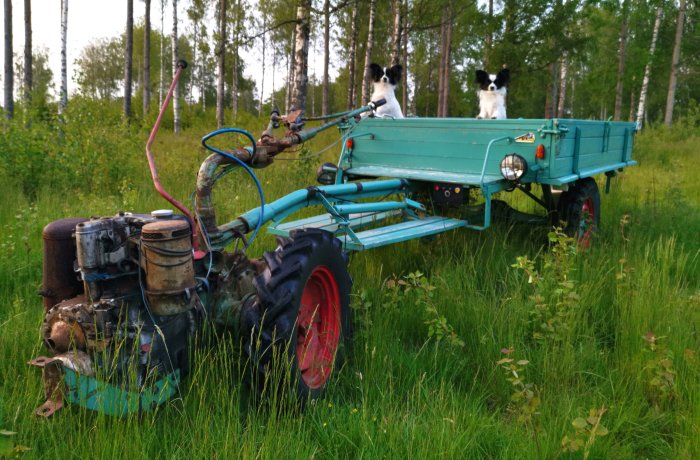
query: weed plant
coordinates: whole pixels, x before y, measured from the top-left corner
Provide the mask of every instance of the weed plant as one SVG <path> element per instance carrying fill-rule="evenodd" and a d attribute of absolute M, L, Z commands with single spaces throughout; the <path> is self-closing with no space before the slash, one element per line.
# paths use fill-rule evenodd
<path fill-rule="evenodd" d="M 167 206 L 153 190 L 143 150 L 150 127 L 139 122 L 123 124 L 117 106 L 74 99 L 63 120 L 50 117 L 29 127 L 9 124 L 0 138 L 0 231 L 0 431 L 0 456 L 22 454 L 24 458 L 509 458 L 700 458 L 700 184 L 696 176 L 700 136 L 694 120 L 680 121 L 675 128 L 648 128 L 635 139 L 635 155 L 640 163 L 613 180 L 611 195 L 603 195 L 601 228 L 589 251 L 577 251 L 550 228 L 496 224 L 488 232 L 456 231 L 430 242 L 412 241 L 353 255 L 349 267 L 353 280 L 354 345 L 346 364 L 338 370 L 326 399 L 308 403 L 303 411 L 281 411 L 255 403 L 246 384 L 246 365 L 237 338 L 225 334 L 192 351 L 193 367 L 179 394 L 153 412 L 119 419 L 69 406 L 47 422 L 31 415 L 44 397 L 39 373 L 25 362 L 45 352 L 39 338 L 43 312 L 38 291 L 41 281 L 41 230 L 49 221 L 70 216 L 112 215 L 120 210 L 146 212 Z M 153 149 L 164 185 L 181 201 L 189 203 L 199 165 L 206 155 L 198 141 L 214 124 L 212 115 L 185 114 L 184 131 L 179 137 L 168 132 L 168 119 Z M 280 161 L 257 173 L 270 200 L 311 184 L 317 164 L 335 159 L 339 146 L 313 156 L 338 138 L 328 131 L 305 145 L 297 160 Z M 228 221 L 258 204 L 255 187 L 239 170 L 220 179 L 214 194 L 219 222 Z M 253 256 L 276 246 L 273 237 L 262 234 L 249 250 Z M 242 125 L 258 135 L 266 121 L 242 114 Z M 231 148 L 245 143 L 244 138 L 230 137 L 222 142 Z"/>

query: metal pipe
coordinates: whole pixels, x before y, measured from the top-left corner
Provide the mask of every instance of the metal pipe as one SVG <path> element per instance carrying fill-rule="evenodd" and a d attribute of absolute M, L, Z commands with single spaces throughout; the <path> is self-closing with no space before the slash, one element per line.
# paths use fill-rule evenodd
<path fill-rule="evenodd" d="M 192 228 L 193 234 L 193 246 L 196 255 L 200 255 L 199 246 L 199 237 L 198 227 L 192 214 L 186 207 L 165 190 L 160 181 L 155 162 L 151 148 L 163 118 L 165 112 L 170 102 L 172 95 L 181 75 L 182 70 L 188 66 L 184 60 L 180 60 L 177 64 L 177 68 L 170 87 L 150 135 L 146 144 L 146 154 L 151 174 L 155 188 L 164 199 L 169 202 L 184 214 L 187 218 Z"/>

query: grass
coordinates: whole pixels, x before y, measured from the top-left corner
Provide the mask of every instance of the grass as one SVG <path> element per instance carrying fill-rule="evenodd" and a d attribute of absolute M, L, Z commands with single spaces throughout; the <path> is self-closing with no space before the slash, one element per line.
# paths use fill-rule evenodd
<path fill-rule="evenodd" d="M 0 333 L 0 428 L 16 432 L 11 442 L 28 447 L 25 458 L 515 458 L 585 457 L 600 458 L 700 458 L 700 187 L 696 179 L 698 131 L 654 129 L 637 136 L 635 155 L 641 163 L 614 180 L 612 194 L 602 196 L 602 228 L 592 250 L 569 257 L 568 276 L 578 297 L 562 341 L 532 339 L 532 295 L 540 293 L 554 302 L 557 293 L 548 288 L 538 292 L 522 271 L 512 266 L 520 255 L 528 257 L 543 274 L 552 253 L 547 247 L 547 228 L 495 226 L 487 232 L 460 231 L 447 234 L 430 243 L 414 241 L 351 256 L 355 334 L 352 353 L 325 399 L 311 404 L 304 413 L 280 415 L 250 404 L 235 341 L 223 340 L 212 347 L 195 350 L 195 367 L 180 396 L 153 413 L 116 419 L 75 408 L 65 409 L 51 421 L 39 420 L 31 414 L 43 397 L 39 373 L 24 363 L 44 351 L 39 339 L 42 316 L 41 300 L 36 294 L 41 282 L 41 228 L 50 221 L 67 216 L 110 215 L 121 209 L 142 211 L 165 207 L 153 190 L 142 153 L 145 129 L 117 127 L 96 132 L 68 125 L 63 143 L 45 154 L 61 160 L 61 169 L 47 160 L 37 170 L 15 158 L 20 172 L 1 184 Z M 198 165 L 204 157 L 197 140 L 207 129 L 193 122 L 180 138 L 164 132 L 155 145 L 161 178 L 180 200 L 188 202 Z M 415 294 L 402 294 L 393 302 L 385 281 L 419 271 L 432 289 L 431 303 L 464 343 L 463 347 L 429 336 L 427 309 L 417 306 Z M 317 163 L 332 159 L 333 150 L 307 162 L 280 161 L 258 174 L 270 199 L 311 183 Z M 214 196 L 220 223 L 258 204 L 251 184 L 241 175 L 222 180 Z M 595 438 L 587 452 L 562 453 L 562 438 L 574 435 L 573 421 L 602 406 L 607 409 L 601 420 L 610 433 Z M 539 402 L 530 423 L 518 423 L 526 408 L 512 399 L 513 386 L 497 362 L 505 357 L 527 361 L 521 380 L 531 385 Z M 325 133 L 308 146 L 311 153 L 334 141 L 336 133 Z M 274 238 L 262 235 L 251 250 L 256 254 L 274 247 Z M 24 144 L 28 163 L 46 143 Z M 256 133 L 263 124 L 260 120 L 248 119 Z"/>

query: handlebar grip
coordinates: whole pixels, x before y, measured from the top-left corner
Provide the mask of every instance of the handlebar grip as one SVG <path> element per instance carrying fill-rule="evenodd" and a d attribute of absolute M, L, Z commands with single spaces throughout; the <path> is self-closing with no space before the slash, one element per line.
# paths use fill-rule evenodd
<path fill-rule="evenodd" d="M 376 101 L 371 102 L 371 105 L 375 106 L 373 107 L 375 108 L 379 107 L 383 105 L 387 102 L 385 98 L 383 98 Z"/>
<path fill-rule="evenodd" d="M 187 63 L 184 59 L 179 59 L 177 63 L 177 67 L 183 69 L 187 68 L 188 64 Z"/>

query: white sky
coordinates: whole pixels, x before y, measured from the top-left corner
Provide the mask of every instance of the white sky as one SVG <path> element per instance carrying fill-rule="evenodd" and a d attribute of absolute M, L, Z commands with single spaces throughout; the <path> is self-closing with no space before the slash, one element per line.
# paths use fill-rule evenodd
<path fill-rule="evenodd" d="M 87 44 L 100 38 L 119 36 L 126 28 L 126 2 L 114 0 L 69 0 L 67 43 L 69 89 L 69 95 L 77 90 L 73 77 L 75 72 L 74 61 L 80 56 L 80 52 Z M 60 79 L 60 37 L 61 0 L 32 0 L 32 9 L 33 49 L 44 48 L 48 50 L 50 67 L 54 74 L 55 86 L 58 90 Z M 22 56 L 24 48 L 24 0 L 13 0 L 13 47 L 15 56 Z M 244 56 L 247 67 L 246 76 L 254 79 L 259 88 L 261 63 L 256 55 Z M 190 25 L 185 13 L 189 0 L 178 1 L 179 34 L 189 33 Z M 151 11 L 152 28 L 156 30 L 160 29 L 160 1 L 152 0 Z M 139 0 L 134 0 L 134 22 L 138 23 L 144 17 L 144 3 Z M 172 10 L 168 7 L 173 3 L 168 0 L 165 11 L 165 29 L 167 35 L 172 27 Z M 315 57 L 311 48 L 309 59 L 309 65 L 318 69 L 317 73 L 320 79 L 321 56 Z M 264 92 L 267 96 L 272 90 L 271 66 L 266 71 Z M 276 88 L 283 83 L 284 70 L 277 68 Z M 0 28 L 4 29 L 4 8 L 0 8 Z M 213 31 L 216 26 L 210 18 L 208 30 Z M 331 69 L 331 78 L 338 74 Z M 256 57 L 258 61 L 251 61 L 252 56 Z M 2 53 L 4 63 L 4 46 Z M 19 86 L 16 80 L 15 87 Z"/>

